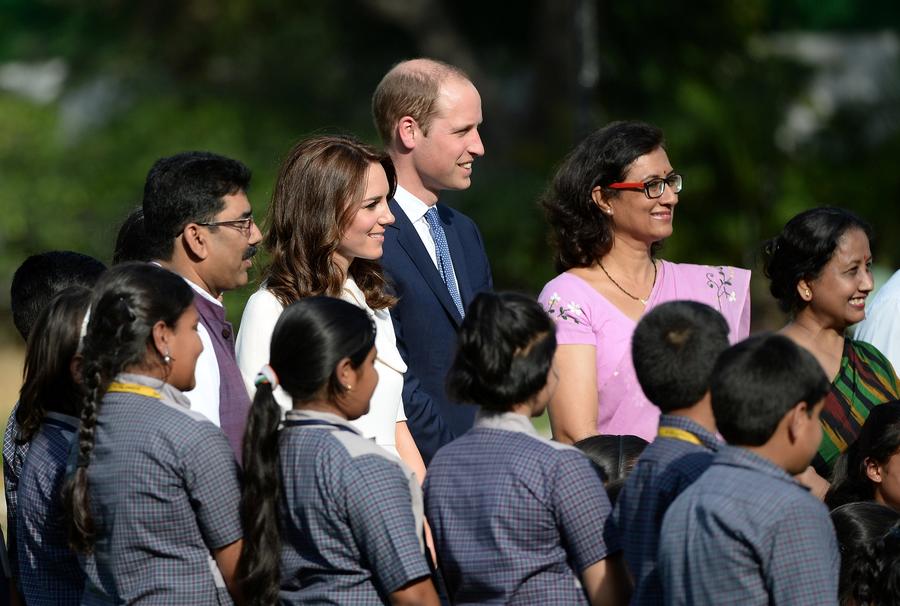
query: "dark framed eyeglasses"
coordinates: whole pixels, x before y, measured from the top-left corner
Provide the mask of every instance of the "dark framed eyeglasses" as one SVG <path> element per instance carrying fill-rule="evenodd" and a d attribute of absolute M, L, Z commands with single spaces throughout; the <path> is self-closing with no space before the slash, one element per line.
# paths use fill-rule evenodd
<path fill-rule="evenodd" d="M 663 179 L 652 179 L 646 182 L 623 182 L 613 183 L 608 186 L 613 189 L 643 191 L 648 198 L 653 199 L 661 197 L 665 191 L 667 186 L 671 188 L 673 193 L 677 194 L 681 192 L 683 187 L 683 177 L 679 174 L 672 174 Z"/>
<path fill-rule="evenodd" d="M 197 222 L 196 225 L 210 227 L 229 227 L 239 230 L 245 237 L 249 237 L 254 223 L 254 220 L 252 216 L 248 216 L 248 217 L 241 219 L 212 222 Z"/>

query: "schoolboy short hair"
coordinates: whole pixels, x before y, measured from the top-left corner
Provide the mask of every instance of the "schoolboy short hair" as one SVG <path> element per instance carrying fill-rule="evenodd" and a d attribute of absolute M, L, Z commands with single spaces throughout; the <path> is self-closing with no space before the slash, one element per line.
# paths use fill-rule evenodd
<path fill-rule="evenodd" d="M 719 432 L 729 444 L 744 446 L 760 446 L 769 441 L 784 416 L 800 402 L 807 402 L 810 411 L 829 391 L 829 382 L 817 360 L 806 350 L 785 336 L 774 334 L 764 334 L 746 339 L 723 352 L 714 366 L 710 386 L 713 411 Z"/>
<path fill-rule="evenodd" d="M 716 359 L 729 345 L 728 337 L 729 327 L 723 316 L 708 305 L 691 301 L 671 301 L 654 308 L 641 319 L 634 332 L 632 343 L 632 355 L 637 378 L 647 398 L 665 414 L 672 411 L 689 407 L 698 402 L 708 390 L 710 378 Z"/>
<path fill-rule="evenodd" d="M 87 255 L 72 251 L 49 251 L 29 256 L 19 267 L 14 274 L 10 289 L 10 302 L 14 325 L 26 342 L 33 326 L 42 311 L 58 293 L 71 286 L 81 286 L 91 289 L 107 267 L 100 261 Z"/>

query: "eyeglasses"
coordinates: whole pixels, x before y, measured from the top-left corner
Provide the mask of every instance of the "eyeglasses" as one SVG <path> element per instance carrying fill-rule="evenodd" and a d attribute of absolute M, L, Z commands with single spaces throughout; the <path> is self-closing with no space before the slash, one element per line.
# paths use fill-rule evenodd
<path fill-rule="evenodd" d="M 239 230 L 245 237 L 249 237 L 254 223 L 254 220 L 252 216 L 248 216 L 248 217 L 241 219 L 212 222 L 199 222 L 195 225 L 210 227 L 221 227 L 219 226 L 230 227 Z"/>
<path fill-rule="evenodd" d="M 648 198 L 653 199 L 661 197 L 665 191 L 667 186 L 671 188 L 673 193 L 677 194 L 681 192 L 683 185 L 683 177 L 679 174 L 672 174 L 663 179 L 655 179 L 645 182 L 625 182 L 613 183 L 607 186 L 614 189 L 643 191 Z"/>

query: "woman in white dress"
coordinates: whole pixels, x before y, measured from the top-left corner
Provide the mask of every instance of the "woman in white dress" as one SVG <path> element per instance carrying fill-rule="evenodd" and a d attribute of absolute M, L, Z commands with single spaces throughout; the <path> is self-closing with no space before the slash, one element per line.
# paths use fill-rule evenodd
<path fill-rule="evenodd" d="M 282 309 L 300 298 L 316 295 L 339 297 L 366 310 L 376 325 L 376 367 L 380 379 L 371 400 L 369 413 L 352 422 L 364 435 L 400 458 L 423 480 L 425 468 L 406 423 L 401 394 L 406 366 L 397 349 L 394 330 L 388 310 L 396 300 L 385 291 L 386 283 L 378 260 L 381 256 L 385 226 L 395 221 L 387 205 L 396 185 L 396 176 L 390 159 L 372 147 L 346 136 L 317 136 L 298 142 L 282 164 L 266 218 L 263 244 L 270 257 L 270 264 L 264 269 L 261 289 L 251 296 L 244 310 L 236 345 L 238 363 L 251 395 L 255 390 L 254 379 L 262 366 L 268 362 L 271 336 Z M 290 397 L 276 389 L 275 397 L 286 411 L 291 408 Z"/>

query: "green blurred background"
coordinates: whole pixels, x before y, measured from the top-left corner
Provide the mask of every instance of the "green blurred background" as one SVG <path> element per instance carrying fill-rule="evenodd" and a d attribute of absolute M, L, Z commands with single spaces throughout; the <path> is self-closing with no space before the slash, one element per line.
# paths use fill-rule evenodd
<path fill-rule="evenodd" d="M 476 163 L 472 189 L 442 198 L 472 216 L 482 229 L 498 287 L 535 294 L 554 273 L 543 220 L 535 202 L 561 157 L 587 132 L 613 119 L 643 119 L 660 125 L 667 135 L 670 159 L 686 178 L 674 234 L 662 252 L 670 260 L 734 264 L 754 268 L 754 329 L 779 327 L 784 320 L 773 306 L 758 266 L 758 246 L 796 212 L 817 205 L 841 205 L 862 214 L 876 225 L 875 257 L 883 276 L 900 262 L 897 158 L 900 151 L 900 4 L 884 0 L 753 0 L 680 2 L 579 0 L 522 0 L 515 2 L 416 0 L 287 1 L 283 0 L 0 0 L 0 343 L 7 345 L 0 362 L 19 371 L 19 341 L 8 315 L 9 280 L 26 255 L 49 249 L 75 249 L 109 261 L 118 224 L 140 200 L 145 172 L 156 158 L 187 149 L 207 149 L 244 160 L 255 172 L 250 196 L 258 219 L 263 217 L 279 162 L 295 140 L 316 131 L 344 131 L 377 142 L 369 111 L 370 95 L 383 73 L 397 60 L 427 54 L 467 69 L 483 95 L 485 157 Z M 231 319 L 236 322 L 252 286 L 226 296 Z M 15 397 L 15 385 L 3 391 L 4 401 Z"/>

